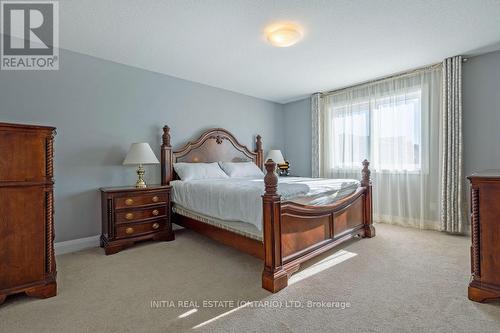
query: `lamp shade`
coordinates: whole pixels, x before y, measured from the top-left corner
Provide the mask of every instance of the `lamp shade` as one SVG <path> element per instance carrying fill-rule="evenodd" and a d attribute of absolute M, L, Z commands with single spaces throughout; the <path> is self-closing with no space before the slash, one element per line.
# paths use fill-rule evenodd
<path fill-rule="evenodd" d="M 158 164 L 159 162 L 157 158 L 148 143 L 133 143 L 130 148 L 124 161 L 123 160 L 123 165 L 128 165 L 149 164 Z"/>
<path fill-rule="evenodd" d="M 285 162 L 284 158 L 280 150 L 270 150 L 268 154 L 266 160 L 272 159 L 275 163 L 280 164 L 284 164 Z"/>

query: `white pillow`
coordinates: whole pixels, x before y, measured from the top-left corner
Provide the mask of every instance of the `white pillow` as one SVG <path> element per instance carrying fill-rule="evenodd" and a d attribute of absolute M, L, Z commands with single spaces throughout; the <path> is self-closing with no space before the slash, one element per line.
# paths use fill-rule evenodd
<path fill-rule="evenodd" d="M 229 177 L 234 178 L 253 177 L 257 177 L 259 178 L 264 177 L 264 174 L 260 168 L 253 162 L 219 162 L 220 166 Z"/>
<path fill-rule="evenodd" d="M 219 179 L 228 178 L 228 174 L 227 176 L 216 161 L 212 163 L 174 163 L 173 167 L 175 171 L 181 180 L 184 181 L 203 179 Z"/>

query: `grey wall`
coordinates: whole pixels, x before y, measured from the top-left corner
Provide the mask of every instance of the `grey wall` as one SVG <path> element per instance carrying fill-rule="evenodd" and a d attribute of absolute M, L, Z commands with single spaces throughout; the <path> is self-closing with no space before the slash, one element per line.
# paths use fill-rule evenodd
<path fill-rule="evenodd" d="M 500 169 L 500 51 L 473 57 L 463 66 L 463 99 L 464 125 L 463 129 L 464 141 L 464 171 L 466 175 L 486 169 Z M 292 165 L 294 173 L 305 176 L 309 176 L 311 171 L 311 151 L 310 144 L 311 132 L 310 119 L 311 115 L 310 106 L 310 98 L 290 103 L 284 105 L 285 127 L 285 153 Z"/>
<path fill-rule="evenodd" d="M 56 143 L 56 242 L 100 234 L 100 210 L 98 188 L 104 186 L 116 186 L 133 184 L 135 180 L 135 168 L 120 165 L 131 142 L 148 141 L 155 152 L 159 151 L 161 128 L 166 123 L 172 128 L 172 142 L 175 148 L 195 137 L 205 128 L 222 127 L 229 129 L 245 144 L 252 147 L 254 134 L 260 133 L 263 137 L 265 151 L 272 148 L 281 149 L 292 165 L 292 174 L 311 176 L 310 98 L 282 105 L 187 81 L 61 50 L 61 70 L 52 72 L 12 72 L 0 71 L 0 121 L 52 125 L 58 127 Z M 500 51 L 471 58 L 464 66 L 464 141 L 465 173 L 491 168 L 500 168 Z M 147 182 L 159 183 L 159 166 L 149 166 L 147 170 Z"/>
<path fill-rule="evenodd" d="M 464 170 L 466 175 L 486 169 L 500 169 L 500 51 L 495 52 L 471 58 L 463 67 L 463 99 L 464 125 L 463 129 L 464 141 L 464 155 L 465 163 Z"/>
<path fill-rule="evenodd" d="M 120 166 L 131 142 L 147 141 L 159 157 L 161 128 L 165 123 L 171 127 L 172 143 L 174 148 L 199 135 L 202 130 L 213 127 L 222 127 L 232 131 L 242 143 L 253 148 L 253 137 L 259 133 L 263 138 L 265 151 L 272 148 L 283 149 L 284 142 L 282 105 L 187 81 L 126 66 L 67 51 L 61 50 L 61 65 L 59 71 L 41 72 L 0 71 L 0 121 L 52 125 L 58 128 L 55 147 L 56 211 L 56 242 L 97 235 L 100 231 L 100 203 L 98 188 L 104 186 L 120 186 L 135 183 L 135 168 Z M 159 166 L 147 167 L 146 180 L 151 183 L 159 183 Z"/>
<path fill-rule="evenodd" d="M 284 154 L 285 158 L 290 162 L 291 166 L 290 174 L 302 176 L 311 176 L 311 109 L 310 98 L 305 99 L 290 103 L 284 105 L 284 133 L 285 137 Z"/>

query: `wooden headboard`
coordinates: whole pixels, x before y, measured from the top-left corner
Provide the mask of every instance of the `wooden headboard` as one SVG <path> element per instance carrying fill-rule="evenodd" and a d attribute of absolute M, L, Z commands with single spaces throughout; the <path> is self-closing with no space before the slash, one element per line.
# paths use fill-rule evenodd
<path fill-rule="evenodd" d="M 245 146 L 239 143 L 235 136 L 225 129 L 219 128 L 212 129 L 205 131 L 197 140 L 188 142 L 183 148 L 176 151 L 172 151 L 170 140 L 170 128 L 164 125 L 163 130 L 161 153 L 161 178 L 163 186 L 169 183 L 172 179 L 178 179 L 173 169 L 173 164 L 179 162 L 206 163 L 222 161 L 235 162 L 252 161 L 261 169 L 263 169 L 263 153 L 261 136 L 257 135 L 255 140 L 256 148 L 254 152 L 250 150 Z"/>

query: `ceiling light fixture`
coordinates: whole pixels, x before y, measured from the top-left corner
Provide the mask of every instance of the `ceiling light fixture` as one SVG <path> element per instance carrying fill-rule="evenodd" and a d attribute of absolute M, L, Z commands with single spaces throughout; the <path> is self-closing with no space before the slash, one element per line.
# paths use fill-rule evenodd
<path fill-rule="evenodd" d="M 281 23 L 276 23 L 266 27 L 265 32 L 266 38 L 268 42 L 277 47 L 287 47 L 291 46 L 295 44 L 302 39 L 303 35 L 302 28 L 298 25 L 294 23 L 288 22 Z"/>

